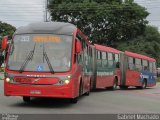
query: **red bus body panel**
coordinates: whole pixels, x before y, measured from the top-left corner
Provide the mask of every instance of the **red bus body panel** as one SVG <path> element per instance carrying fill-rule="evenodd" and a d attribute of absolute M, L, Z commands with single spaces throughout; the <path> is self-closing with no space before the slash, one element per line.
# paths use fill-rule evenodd
<path fill-rule="evenodd" d="M 151 61 L 155 61 L 153 62 L 157 61 L 154 59 L 141 54 L 133 53 L 134 52 L 125 51 L 125 55 L 133 57 L 147 60 Z"/>
<path fill-rule="evenodd" d="M 123 68 L 121 71 L 122 71 L 123 75 L 120 76 L 124 76 L 121 79 L 121 84 L 119 85 L 124 86 L 137 86 L 135 87 L 140 86 L 142 86 L 143 80 L 141 76 L 146 75 L 148 75 L 148 73 L 152 76 L 152 77 L 154 76 L 150 74 L 154 74 L 153 73 L 149 73 L 149 72 L 147 73 L 144 74 L 144 70 L 141 71 L 133 70 L 128 69 L 128 62 L 127 57 L 139 58 L 140 59 L 149 61 L 154 62 L 156 62 L 156 60 L 154 59 L 141 54 L 134 53 L 132 52 L 126 51 L 120 55 L 124 56 L 123 57 L 123 59 L 121 61 Z M 147 87 L 151 87 L 156 85 L 156 82 L 152 84 L 153 83 L 148 83 L 147 81 Z"/>
<path fill-rule="evenodd" d="M 140 72 L 129 70 L 127 70 L 126 73 L 126 86 L 141 86 L 140 81 L 139 83 L 140 77 Z"/>
<path fill-rule="evenodd" d="M 120 78 L 121 72 L 119 68 L 115 68 L 113 72 L 113 75 L 106 75 L 100 76 L 102 75 L 97 75 L 96 80 L 96 88 L 103 88 L 112 87 L 114 85 L 115 79 L 116 77 L 118 80 L 118 86 L 120 83 Z M 120 52 L 120 51 L 111 47 L 104 46 L 96 44 L 94 44 L 97 51 L 98 50 L 104 52 L 109 52 L 115 54 L 119 54 Z"/>
<path fill-rule="evenodd" d="M 74 84 L 73 80 L 74 81 L 78 80 L 76 79 L 72 80 L 73 81 L 69 83 L 69 85 L 55 86 L 54 87 L 54 83 L 58 82 L 60 80 L 53 78 L 40 78 L 38 76 L 38 79 L 40 79 L 39 84 L 37 83 L 39 85 L 27 83 L 25 84 L 24 85 L 25 81 L 24 78 L 21 78 L 20 81 L 24 81 L 22 84 L 13 84 L 5 82 L 4 83 L 4 94 L 7 96 L 30 96 L 47 97 L 58 97 L 63 98 L 61 97 L 70 98 L 74 98 L 77 96 L 74 93 L 73 88 L 75 87 L 71 84 Z M 20 75 L 26 75 L 26 80 L 27 78 L 28 80 L 27 75 L 36 75 L 43 76 L 52 75 L 51 73 L 29 72 L 25 72 L 25 71 Z M 74 73 L 75 64 L 72 62 L 72 67 L 70 71 L 65 73 L 54 73 L 54 75 L 58 75 L 61 76 L 69 74 L 69 75 Z M 6 68 L 5 69 L 5 73 L 10 74 L 12 74 L 17 75 L 15 74 L 21 74 L 18 71 L 11 71 Z M 75 41 L 73 41 L 72 56 L 72 61 L 75 61 L 74 60 Z M 31 94 L 30 91 L 41 91 L 41 94 Z M 6 64 L 7 63 L 8 63 L 9 56 L 7 56 Z M 77 30 L 74 31 L 74 37 L 77 32 Z M 50 84 L 53 83 L 52 85 L 47 85 Z M 18 76 L 14 79 L 18 78 Z M 9 50 L 7 51 L 10 51 L 10 47 Z M 35 78 L 36 80 L 37 78 L 37 77 Z M 40 84 L 44 83 L 43 84 L 43 85 Z M 78 74 L 80 74 L 79 72 Z M 5 81 L 5 78 L 4 79 Z"/>
<path fill-rule="evenodd" d="M 64 98 L 75 98 L 79 96 L 80 79 L 81 80 L 82 78 L 83 84 L 83 93 L 85 93 L 89 91 L 90 89 L 90 77 L 92 76 L 85 77 L 83 76 L 82 71 L 82 66 L 76 63 L 75 60 L 75 40 L 77 32 L 79 32 L 84 36 L 80 31 L 81 30 L 77 29 L 74 31 L 73 38 L 72 57 L 72 62 L 70 71 L 58 73 L 56 72 L 53 74 L 49 72 L 28 72 L 24 71 L 23 73 L 19 73 L 18 71 L 12 71 L 7 69 L 7 67 L 5 67 L 5 74 L 12 74 L 16 77 L 14 78 L 16 82 L 17 83 L 8 83 L 6 82 L 6 78 L 4 78 L 4 95 L 9 96 L 22 96 L 41 97 L 45 97 Z M 70 83 L 69 84 L 59 85 L 55 85 L 60 81 L 59 77 L 64 76 L 69 76 L 67 75 L 71 75 Z M 7 65 L 9 56 L 7 56 L 6 63 Z M 30 77 L 32 76 L 41 76 L 39 77 Z M 87 40 L 86 38 L 87 43 L 90 44 Z M 54 76 L 52 77 L 46 77 L 48 76 Z M 37 82 L 36 81 L 35 83 L 36 79 L 38 79 Z M 10 48 L 7 50 L 10 51 Z"/>
<path fill-rule="evenodd" d="M 5 91 L 5 95 L 8 96 L 23 96 L 40 97 L 46 97 L 63 98 L 73 98 L 75 97 L 72 89 L 73 89 L 72 83 L 69 85 L 64 86 L 60 86 L 44 85 L 30 85 L 14 84 L 5 84 L 4 87 L 6 89 Z M 32 92 L 36 91 L 35 92 L 35 93 Z"/>
<path fill-rule="evenodd" d="M 114 78 L 114 76 L 104 76 L 100 77 L 102 76 L 97 76 L 97 82 L 96 80 L 97 84 L 96 82 L 96 88 L 104 88 L 108 87 L 113 86 Z"/>
<path fill-rule="evenodd" d="M 50 76 L 53 74 L 48 73 L 45 74 L 43 73 L 27 72 L 23 72 L 23 75 L 25 75 L 25 77 L 19 77 L 18 78 L 19 74 L 18 72 L 7 71 L 6 73 L 14 74 L 16 77 L 15 78 L 16 84 L 8 83 L 6 81 L 4 77 L 4 94 L 7 96 L 23 96 L 42 97 L 46 97 L 65 98 L 74 98 L 78 96 L 79 86 L 79 79 L 81 74 L 79 69 L 78 69 L 80 66 L 74 71 L 75 70 L 71 70 L 71 72 L 63 73 L 56 73 L 54 74 L 56 77 L 54 77 L 50 78 L 46 76 Z M 67 85 L 55 85 L 61 80 L 57 78 L 57 76 L 58 76 L 71 75 L 69 74 L 74 74 L 73 78 L 70 79 L 70 83 Z M 28 74 L 30 76 L 34 75 L 45 76 L 43 77 L 27 77 Z M 41 92 L 40 94 L 38 93 L 30 93 L 33 91 L 37 92 L 35 91 Z M 33 83 L 32 81 L 36 81 L 34 80 L 39 79 L 37 82 Z"/>

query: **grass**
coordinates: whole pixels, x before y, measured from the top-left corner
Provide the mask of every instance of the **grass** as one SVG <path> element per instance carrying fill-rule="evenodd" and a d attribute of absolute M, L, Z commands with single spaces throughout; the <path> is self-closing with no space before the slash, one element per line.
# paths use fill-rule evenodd
<path fill-rule="evenodd" d="M 157 79 L 157 86 L 159 86 L 160 88 L 160 75 Z"/>
<path fill-rule="evenodd" d="M 0 72 L 4 72 L 4 67 L 0 67 Z"/>
<path fill-rule="evenodd" d="M 157 80 L 157 82 L 160 82 L 160 77 L 158 77 Z"/>
<path fill-rule="evenodd" d="M 4 72 L 4 68 L 2 67 L 0 67 L 0 72 Z M 3 80 L 3 77 L 1 75 L 0 80 Z"/>

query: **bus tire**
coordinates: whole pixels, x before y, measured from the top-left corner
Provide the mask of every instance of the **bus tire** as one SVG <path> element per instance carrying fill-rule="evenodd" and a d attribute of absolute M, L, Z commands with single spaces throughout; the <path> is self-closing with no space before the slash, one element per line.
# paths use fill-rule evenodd
<path fill-rule="evenodd" d="M 128 89 L 128 86 L 120 86 L 119 85 L 120 89 L 124 90 Z"/>
<path fill-rule="evenodd" d="M 147 80 L 143 80 L 142 86 L 138 86 L 137 88 L 142 89 L 146 89 L 147 85 Z"/>
<path fill-rule="evenodd" d="M 83 89 L 82 80 L 80 81 L 79 92 L 79 98 L 82 94 L 83 96 Z"/>
<path fill-rule="evenodd" d="M 89 91 L 84 94 L 87 96 L 91 95 L 90 94 L 90 91 Z"/>
<path fill-rule="evenodd" d="M 31 98 L 29 97 L 23 96 L 23 101 L 27 103 L 29 103 L 31 100 Z"/>
<path fill-rule="evenodd" d="M 147 80 L 144 80 L 143 84 L 142 85 L 142 89 L 146 89 L 147 85 Z"/>
<path fill-rule="evenodd" d="M 119 80 L 115 79 L 112 87 L 111 86 L 111 90 L 116 90 L 118 85 L 118 81 Z"/>
<path fill-rule="evenodd" d="M 78 98 L 76 97 L 77 98 L 72 98 L 70 99 L 70 103 L 75 104 L 78 102 Z"/>
<path fill-rule="evenodd" d="M 90 92 L 92 88 L 91 83 L 91 79 L 90 82 L 89 91 L 84 94 L 87 96 L 91 95 L 90 94 Z"/>

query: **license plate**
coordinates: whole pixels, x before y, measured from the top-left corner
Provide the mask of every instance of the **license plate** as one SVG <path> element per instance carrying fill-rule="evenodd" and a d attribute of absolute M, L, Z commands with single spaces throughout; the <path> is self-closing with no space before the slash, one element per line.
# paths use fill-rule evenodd
<path fill-rule="evenodd" d="M 41 91 L 39 90 L 32 90 L 31 89 L 30 94 L 41 94 Z"/>

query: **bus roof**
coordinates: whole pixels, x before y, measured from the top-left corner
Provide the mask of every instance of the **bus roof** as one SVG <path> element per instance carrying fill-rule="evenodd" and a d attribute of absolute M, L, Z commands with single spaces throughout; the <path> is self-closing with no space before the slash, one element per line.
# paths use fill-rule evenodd
<path fill-rule="evenodd" d="M 140 54 L 127 51 L 126 50 L 124 54 L 128 56 L 138 58 L 147 60 L 152 61 L 156 61 L 156 60 L 147 56 Z"/>
<path fill-rule="evenodd" d="M 91 48 L 95 48 L 95 46 L 91 44 L 90 45 Z"/>
<path fill-rule="evenodd" d="M 119 54 L 120 52 L 120 51 L 111 47 L 101 46 L 103 45 L 94 44 L 97 50 L 108 52 L 116 53 Z"/>
<path fill-rule="evenodd" d="M 50 34 L 48 33 L 56 34 L 73 35 L 74 31 L 77 30 L 77 27 L 74 25 L 70 23 L 58 22 L 35 22 L 37 23 L 32 23 L 26 26 L 21 27 L 16 30 L 15 34 L 37 34 L 35 33 L 40 34 Z"/>

